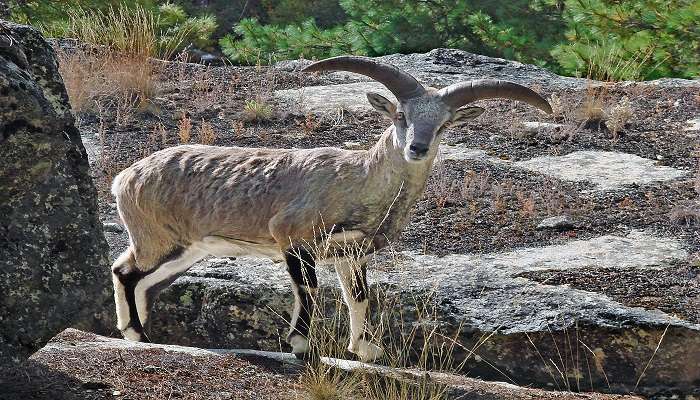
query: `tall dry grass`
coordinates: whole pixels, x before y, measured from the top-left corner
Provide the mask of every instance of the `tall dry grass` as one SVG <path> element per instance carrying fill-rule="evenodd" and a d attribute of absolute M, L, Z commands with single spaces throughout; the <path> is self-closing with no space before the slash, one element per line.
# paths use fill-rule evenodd
<path fill-rule="evenodd" d="M 109 105 L 113 108 L 136 108 L 143 107 L 156 93 L 157 77 L 161 69 L 156 63 L 132 54 L 115 52 L 107 49 L 81 49 L 69 51 L 59 50 L 58 55 L 60 71 L 74 112 L 83 112 L 95 109 L 96 103 L 103 103 Z"/>
<path fill-rule="evenodd" d="M 170 59 L 186 37 L 187 31 L 183 31 L 179 34 L 165 36 L 160 34 L 157 17 L 150 11 L 139 5 L 128 7 L 124 5 L 103 10 L 97 10 L 78 8 L 71 11 L 63 35 L 77 39 L 81 46 L 75 49 L 58 51 L 60 70 L 67 88 L 72 107 L 77 112 L 93 109 L 95 101 L 100 101 L 124 108 L 129 105 L 143 107 L 149 99 L 154 96 L 156 88 L 156 77 L 161 72 L 162 64 L 154 59 L 161 58 Z"/>
<path fill-rule="evenodd" d="M 436 400 L 446 398 L 447 388 L 428 379 L 417 380 L 397 379 L 384 375 L 361 370 L 344 371 L 328 364 L 328 359 L 348 359 L 347 347 L 349 339 L 349 317 L 340 291 L 330 288 L 320 288 L 314 299 L 316 305 L 309 336 L 311 352 L 309 357 L 311 361 L 300 380 L 309 400 L 357 399 L 382 400 L 400 400 L 417 399 Z M 385 354 L 378 362 L 392 368 L 409 368 L 415 371 L 446 372 L 458 372 L 465 361 L 459 362 L 453 357 L 457 345 L 456 336 L 446 337 L 439 327 L 435 293 L 412 293 L 407 296 L 394 296 L 383 288 L 375 287 L 371 289 L 367 336 L 370 341 L 383 347 Z M 363 252 L 359 244 L 354 250 L 344 249 L 344 254 Z M 401 262 L 397 256 L 391 263 L 400 268 Z M 361 268 L 359 262 L 352 268 Z M 329 249 L 320 249 L 327 253 Z"/>
<path fill-rule="evenodd" d="M 128 7 L 124 5 L 116 7 L 111 7 L 105 10 L 96 10 L 80 8 L 70 11 L 65 36 L 75 38 L 81 42 L 95 46 L 103 46 L 122 54 L 128 54 L 134 57 L 145 59 L 150 57 L 168 59 L 172 57 L 185 39 L 188 33 L 185 29 L 174 35 L 161 35 L 158 19 L 154 13 L 139 5 Z"/>

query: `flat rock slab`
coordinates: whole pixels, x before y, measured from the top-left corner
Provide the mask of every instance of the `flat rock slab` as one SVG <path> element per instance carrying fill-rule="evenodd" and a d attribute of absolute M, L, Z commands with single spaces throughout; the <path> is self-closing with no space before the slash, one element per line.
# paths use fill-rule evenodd
<path fill-rule="evenodd" d="M 440 146 L 441 160 L 474 160 L 498 164 L 506 165 L 531 171 L 567 181 L 591 183 L 595 191 L 607 191 L 620 189 L 632 185 L 642 185 L 677 179 L 688 175 L 688 171 L 680 170 L 672 167 L 657 165 L 657 161 L 626 153 L 601 151 L 576 151 L 563 156 L 546 156 L 515 162 L 500 159 L 487 154 L 484 150 L 471 148 L 461 145 L 450 145 L 444 144 Z"/>
<path fill-rule="evenodd" d="M 462 50 L 439 48 L 426 53 L 396 54 L 379 57 L 377 59 L 396 66 L 411 74 L 424 84 L 437 87 L 441 87 L 464 80 L 481 79 L 485 78 L 515 80 L 530 85 L 539 85 L 544 87 L 563 88 L 583 88 L 592 81 L 584 79 L 559 76 L 540 67 L 499 58 L 490 57 L 471 53 Z M 277 68 L 289 71 L 298 71 L 311 62 L 307 60 L 284 61 L 276 65 Z M 352 80 L 370 80 L 366 76 L 342 71 L 330 74 L 333 81 Z"/>
<path fill-rule="evenodd" d="M 266 399 L 299 399 L 298 375 L 304 368 L 289 358 L 275 357 L 260 352 L 240 351 L 213 351 L 188 347 L 144 344 L 109 338 L 68 328 L 55 337 L 10 376 L 0 377 L 0 397 L 4 400 L 55 400 L 146 399 L 159 400 L 172 398 L 185 399 L 249 400 Z"/>
<path fill-rule="evenodd" d="M 696 362 L 700 357 L 700 326 L 655 310 L 627 307 L 602 294 L 574 289 L 567 286 L 541 284 L 524 277 L 527 272 L 573 270 L 580 268 L 664 268 L 674 260 L 686 258 L 687 254 L 679 240 L 634 230 L 626 236 L 609 235 L 589 240 L 573 240 L 560 245 L 481 255 L 455 255 L 440 257 L 401 252 L 390 259 L 378 257 L 370 268 L 370 281 L 375 300 L 381 298 L 378 313 L 395 320 L 399 314 L 405 326 L 425 323 L 424 318 L 416 314 L 416 298 L 434 307 L 434 318 L 444 336 L 457 338 L 461 344 L 454 354 L 458 360 L 467 359 L 465 369 L 478 376 L 521 384 L 560 388 L 577 387 L 626 393 L 635 390 L 645 393 L 655 393 L 669 389 L 690 393 L 700 380 L 700 371 Z M 212 347 L 244 347 L 278 350 L 282 347 L 280 338 L 285 336 L 292 296 L 284 266 L 264 260 L 242 259 L 215 259 L 194 268 L 162 294 L 154 315 L 154 337 L 163 342 Z M 333 313 L 340 297 L 334 275 L 328 268 L 318 268 L 319 279 L 328 294 L 324 306 Z"/>
<path fill-rule="evenodd" d="M 687 121 L 687 126 L 683 129 L 686 131 L 700 131 L 700 117 L 699 117 Z"/>
<path fill-rule="evenodd" d="M 611 190 L 630 185 L 639 185 L 662 181 L 672 180 L 686 175 L 687 172 L 670 167 L 657 165 L 655 161 L 631 154 L 615 152 L 597 151 L 578 151 L 562 156 L 547 156 L 534 158 L 526 161 L 519 161 L 512 164 L 517 167 L 549 175 L 564 180 L 578 182 L 589 182 L 595 185 L 598 190 Z"/>
<path fill-rule="evenodd" d="M 276 97 L 292 107 L 298 107 L 300 111 L 305 113 L 309 112 L 319 114 L 332 114 L 342 110 L 354 112 L 364 112 L 372 110 L 366 96 L 367 92 L 375 92 L 380 94 L 393 101 L 396 101 L 395 97 L 382 84 L 375 82 L 358 82 L 343 84 L 306 87 L 299 89 L 293 89 L 279 90 L 274 92 Z"/>
<path fill-rule="evenodd" d="M 298 383 L 306 365 L 290 354 L 249 350 L 210 350 L 191 347 L 138 343 L 101 336 L 72 329 L 67 329 L 55 337 L 43 348 L 36 353 L 10 377 L 0 377 L 2 400 L 81 399 L 156 399 L 175 398 L 198 399 L 296 399 L 307 398 L 303 385 Z M 345 379 L 352 373 L 371 374 L 383 381 L 396 380 L 412 385 L 434 384 L 447 389 L 444 398 L 457 400 L 520 399 L 602 400 L 606 399 L 633 400 L 638 397 L 608 395 L 593 393 L 580 394 L 539 390 L 496 382 L 488 382 L 457 375 L 386 367 L 332 358 L 322 358 L 321 362 L 346 373 Z"/>
<path fill-rule="evenodd" d="M 466 399 L 491 399 L 495 400 L 506 399 L 513 400 L 552 399 L 571 400 L 598 399 L 641 400 L 640 396 L 614 395 L 595 393 L 579 393 L 555 391 L 547 391 L 539 389 L 526 388 L 503 382 L 488 382 L 477 379 L 455 374 L 402 368 L 396 368 L 347 360 L 328 358 L 323 357 L 323 362 L 336 368 L 348 371 L 359 371 L 371 373 L 395 380 L 413 382 L 429 382 L 441 385 L 446 388 L 447 398 Z"/>

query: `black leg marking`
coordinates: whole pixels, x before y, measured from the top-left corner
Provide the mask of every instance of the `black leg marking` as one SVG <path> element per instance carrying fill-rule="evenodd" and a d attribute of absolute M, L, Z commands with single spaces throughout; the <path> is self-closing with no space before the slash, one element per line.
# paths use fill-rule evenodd
<path fill-rule="evenodd" d="M 140 336 L 139 341 L 147 341 L 138 313 L 135 297 L 135 288 L 138 283 L 147 273 L 144 273 L 136 269 L 134 269 L 127 272 L 119 271 L 115 271 L 121 284 L 124 285 L 125 299 L 128 305 L 129 311 L 129 323 L 125 329 L 125 330 L 131 328 Z"/>
<path fill-rule="evenodd" d="M 315 260 L 312 254 L 303 248 L 289 249 L 285 254 L 285 258 L 289 272 L 294 282 L 295 283 L 300 286 L 307 286 L 314 289 L 318 287 L 317 277 L 315 271 Z"/>
<path fill-rule="evenodd" d="M 297 248 L 286 251 L 285 256 L 288 270 L 294 284 L 294 289 L 299 297 L 300 305 L 299 314 L 293 324 L 293 329 L 290 333 L 288 338 L 296 334 L 298 334 L 304 337 L 308 337 L 314 304 L 308 289 L 316 289 L 318 285 L 317 277 L 315 271 L 315 260 L 312 254 L 302 248 Z"/>
<path fill-rule="evenodd" d="M 136 268 L 131 266 L 119 268 L 113 272 L 117 275 L 120 282 L 124 285 L 125 297 L 129 310 L 129 323 L 125 329 L 132 328 L 140 337 L 139 341 L 146 342 L 150 342 L 144 331 L 144 327 L 141 323 L 138 312 L 135 296 L 135 289 L 138 283 L 145 277 L 159 269 L 163 264 L 177 259 L 183 254 L 185 249 L 179 246 L 173 249 L 172 251 L 161 258 L 157 266 L 146 272 L 141 271 Z M 172 283 L 178 276 L 161 282 L 146 290 L 146 299 L 148 310 L 152 306 L 158 293 L 165 287 Z"/>
<path fill-rule="evenodd" d="M 354 269 L 353 273 L 352 284 L 352 295 L 355 301 L 360 302 L 365 301 L 368 297 L 367 269 L 365 264 L 362 264 L 359 269 Z"/>

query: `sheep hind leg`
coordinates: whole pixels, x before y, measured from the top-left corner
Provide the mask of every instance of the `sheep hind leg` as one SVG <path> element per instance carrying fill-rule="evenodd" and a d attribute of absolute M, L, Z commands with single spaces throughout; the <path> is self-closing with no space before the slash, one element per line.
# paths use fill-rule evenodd
<path fill-rule="evenodd" d="M 292 286 L 295 299 L 295 303 L 290 322 L 291 328 L 287 338 L 288 343 L 292 346 L 292 352 L 299 358 L 304 358 L 310 351 L 309 340 L 309 336 L 314 307 L 314 296 L 317 290 L 318 285 L 317 278 L 315 271 L 315 260 L 312 254 L 301 248 L 296 248 L 285 251 L 285 259 L 288 271 L 292 280 Z"/>
<path fill-rule="evenodd" d="M 369 295 L 366 273 L 366 260 L 364 257 L 359 259 L 340 259 L 335 262 L 336 271 L 341 287 L 345 303 L 348 307 L 350 320 L 350 342 L 348 348 L 349 351 L 355 354 L 364 362 L 371 362 L 383 356 L 383 349 L 380 347 L 370 342 L 367 327 L 367 315 L 369 306 L 368 293 Z"/>
<path fill-rule="evenodd" d="M 135 261 L 128 263 L 116 263 L 113 267 L 113 273 L 115 288 L 115 300 L 117 304 L 118 322 L 118 327 L 126 339 L 137 341 L 150 341 L 145 332 L 149 322 L 150 311 L 161 290 L 168 286 L 195 263 L 206 255 L 204 251 L 191 248 L 175 247 L 170 252 L 163 256 L 156 266 L 146 271 L 142 271 L 137 268 Z M 128 312 L 124 311 L 125 305 Z M 133 250 L 131 258 L 133 261 Z"/>

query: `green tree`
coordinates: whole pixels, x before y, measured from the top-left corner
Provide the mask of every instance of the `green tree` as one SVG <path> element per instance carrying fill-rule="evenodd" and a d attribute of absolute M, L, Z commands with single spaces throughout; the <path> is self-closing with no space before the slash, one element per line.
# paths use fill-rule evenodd
<path fill-rule="evenodd" d="M 321 28 L 328 28 L 337 26 L 346 22 L 347 18 L 345 11 L 340 5 L 338 0 L 262 0 L 262 5 L 266 11 L 267 16 L 263 22 L 270 24 L 299 24 L 311 19 Z"/>
<path fill-rule="evenodd" d="M 696 0 L 638 0 L 630 1 L 608 0 L 566 0 L 564 17 L 568 25 L 567 37 L 568 41 L 555 47 L 552 53 L 567 74 L 588 75 L 598 79 L 652 79 L 660 77 L 674 77 L 695 78 L 700 72 L 700 3 Z"/>
<path fill-rule="evenodd" d="M 507 4 L 485 0 L 467 2 L 447 0 L 340 0 L 339 3 L 347 16 L 347 23 L 330 29 L 321 29 L 314 21 L 284 26 L 270 26 L 248 21 L 237 26 L 234 36 L 226 38 L 221 44 L 226 53 L 239 63 L 246 58 L 243 54 L 260 53 L 265 58 L 272 58 L 276 55 L 285 57 L 302 55 L 323 57 L 335 54 L 340 50 L 355 54 L 364 54 L 372 56 L 394 53 L 424 52 L 437 47 L 453 47 L 489 55 L 516 58 L 528 62 L 538 61 L 542 64 L 552 61 L 548 51 L 561 37 L 559 32 L 563 31 L 558 3 L 553 3 L 549 0 L 515 0 Z M 304 48 L 295 51 L 290 44 L 305 44 Z M 313 42 L 314 37 L 320 39 L 318 43 Z"/>
<path fill-rule="evenodd" d="M 300 24 L 281 27 L 270 25 L 261 25 L 256 19 L 243 19 L 235 28 L 235 33 L 242 39 L 236 40 L 230 35 L 221 39 L 220 44 L 223 52 L 233 61 L 246 64 L 262 63 L 264 64 L 281 59 L 289 59 L 301 57 L 312 58 L 317 58 L 350 53 L 357 53 L 352 44 L 343 33 L 343 27 L 322 30 L 318 27 L 312 18 Z"/>

